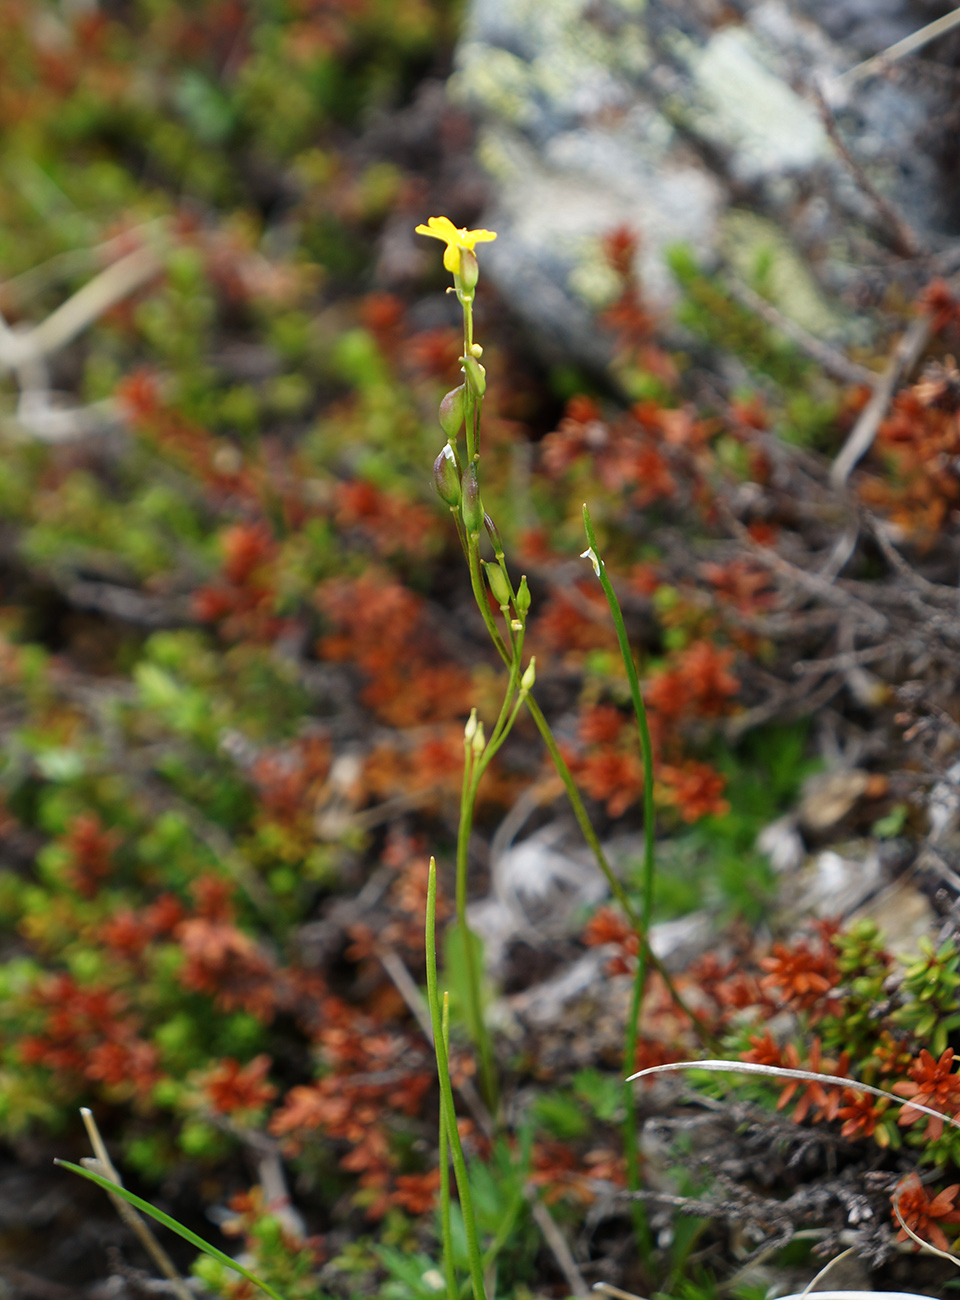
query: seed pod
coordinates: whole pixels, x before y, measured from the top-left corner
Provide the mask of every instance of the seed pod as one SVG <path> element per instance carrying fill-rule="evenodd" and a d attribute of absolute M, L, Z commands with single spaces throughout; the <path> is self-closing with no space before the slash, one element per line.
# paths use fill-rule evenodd
<path fill-rule="evenodd" d="M 494 550 L 494 552 L 498 559 L 504 554 L 504 550 L 501 538 L 499 532 L 490 515 L 485 513 L 484 516 L 484 526 Z"/>
<path fill-rule="evenodd" d="M 478 397 L 482 397 L 486 391 L 485 368 L 472 356 L 463 357 L 463 369 L 471 389 Z"/>
<path fill-rule="evenodd" d="M 463 384 L 446 394 L 439 405 L 439 422 L 445 434 L 450 438 L 455 440 L 464 421 L 465 416 L 464 405 L 465 390 Z"/>
<path fill-rule="evenodd" d="M 467 466 L 462 479 L 462 489 L 461 512 L 463 523 L 468 535 L 478 536 L 483 522 L 483 510 L 478 481 L 476 464 L 473 460 Z"/>
<path fill-rule="evenodd" d="M 450 507 L 456 507 L 460 502 L 461 497 L 460 476 L 453 450 L 448 442 L 435 459 L 433 470 L 434 481 L 436 490 L 441 499 Z"/>
<path fill-rule="evenodd" d="M 474 253 L 467 249 L 460 249 L 460 268 L 459 273 L 461 286 L 466 291 L 471 292 L 476 286 L 479 276 L 479 269 L 477 259 Z"/>
<path fill-rule="evenodd" d="M 478 726 L 477 712 L 476 708 L 472 708 L 470 715 L 464 729 L 464 740 L 468 743 L 472 742 Z"/>
<path fill-rule="evenodd" d="M 511 598 L 509 584 L 499 564 L 483 561 L 490 589 L 498 605 L 502 607 L 509 605 Z"/>
<path fill-rule="evenodd" d="M 531 599 L 527 583 L 526 576 L 522 575 L 521 580 L 516 595 L 516 605 L 517 611 L 523 619 L 528 612 L 531 604 Z"/>
<path fill-rule="evenodd" d="M 536 677 L 535 666 L 535 656 L 530 658 L 530 661 L 522 676 L 520 685 L 521 693 L 526 694 L 534 687 Z"/>

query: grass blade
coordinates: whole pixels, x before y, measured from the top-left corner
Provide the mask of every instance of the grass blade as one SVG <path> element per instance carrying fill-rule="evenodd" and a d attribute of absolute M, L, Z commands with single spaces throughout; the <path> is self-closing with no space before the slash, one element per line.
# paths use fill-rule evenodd
<path fill-rule="evenodd" d="M 224 1252 L 215 1247 L 164 1212 L 107 1178 L 66 1160 L 56 1159 L 54 1164 L 67 1169 L 96 1184 L 106 1191 L 122 1198 L 135 1208 L 159 1222 L 209 1256 L 243 1276 L 247 1280 L 259 1287 L 275 1300 L 285 1300 L 282 1296 L 268 1284 Z"/>

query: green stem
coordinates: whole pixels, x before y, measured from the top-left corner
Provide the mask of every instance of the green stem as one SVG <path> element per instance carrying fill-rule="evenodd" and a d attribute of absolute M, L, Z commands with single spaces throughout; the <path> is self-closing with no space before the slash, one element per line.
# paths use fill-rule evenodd
<path fill-rule="evenodd" d="M 640 917 L 612 869 L 589 818 L 573 777 L 561 753 L 547 721 L 531 692 L 526 698 L 526 705 L 539 731 L 565 789 L 572 810 L 583 835 L 610 887 L 611 891 L 636 931 L 642 950 L 646 950 L 648 963 L 662 978 L 677 1008 L 690 1019 L 694 1029 L 704 1046 L 718 1054 L 720 1050 L 717 1040 L 703 1025 L 678 991 L 670 974 L 648 944 Z"/>
<path fill-rule="evenodd" d="M 479 561 L 479 541 L 472 536 L 468 536 L 468 564 L 472 588 L 476 603 L 492 640 L 504 663 L 509 667 L 513 661 L 513 655 L 508 651 L 496 625 L 492 611 L 490 610 L 483 584 Z"/>
<path fill-rule="evenodd" d="M 621 655 L 626 670 L 640 737 L 644 774 L 644 838 L 645 844 L 641 920 L 646 933 L 650 926 L 653 908 L 655 873 L 655 812 L 654 805 L 653 752 L 647 714 L 618 599 L 606 571 L 605 565 L 598 552 L 596 538 L 587 506 L 583 504 L 583 516 L 588 542 L 596 558 L 599 579 L 608 603 L 616 631 Z M 646 967 L 646 953 L 641 953 L 641 966 Z"/>
<path fill-rule="evenodd" d="M 649 934 L 652 918 L 655 877 L 655 819 L 652 745 L 646 711 L 620 605 L 601 558 L 588 507 L 583 505 L 584 526 L 596 569 L 615 627 L 621 655 L 626 671 L 640 736 L 643 764 L 644 798 L 644 854 L 641 919 L 644 934 Z M 631 1075 L 637 1068 L 637 1051 L 639 1027 L 648 969 L 648 945 L 642 944 L 640 948 L 624 1043 L 625 1075 Z M 624 1084 L 625 1121 L 624 1136 L 628 1189 L 635 1192 L 640 1186 L 636 1100 L 632 1085 Z M 648 1257 L 653 1246 L 646 1214 L 641 1202 L 633 1201 L 633 1220 L 643 1256 Z"/>
<path fill-rule="evenodd" d="M 441 1117 L 446 1126 L 462 1212 L 474 1300 L 486 1300 L 482 1264 L 476 1226 L 476 1219 L 463 1151 L 456 1122 L 456 1115 L 441 1013 L 438 997 L 435 921 L 436 915 L 436 862 L 432 857 L 429 866 L 425 935 L 427 993 L 433 1031 L 441 1099 Z"/>
<path fill-rule="evenodd" d="M 446 1127 L 441 1107 L 439 1131 L 440 1212 L 445 1276 L 448 1300 L 459 1300 L 459 1289 L 457 1281 L 452 1238 L 450 1180 L 449 1155 Z M 441 1022 L 445 1052 L 449 1061 L 449 998 L 445 992 L 443 1003 Z"/>
<path fill-rule="evenodd" d="M 456 879 L 456 910 L 458 930 L 462 941 L 467 983 L 467 1016 L 472 1036 L 480 1056 L 480 1073 L 484 1100 L 493 1114 L 497 1112 L 497 1084 L 492 1045 L 484 1020 L 479 986 L 478 955 L 474 937 L 468 926 L 466 914 L 468 856 L 476 793 L 475 769 L 479 764 L 470 764 L 469 745 L 466 759 L 457 838 Z"/>

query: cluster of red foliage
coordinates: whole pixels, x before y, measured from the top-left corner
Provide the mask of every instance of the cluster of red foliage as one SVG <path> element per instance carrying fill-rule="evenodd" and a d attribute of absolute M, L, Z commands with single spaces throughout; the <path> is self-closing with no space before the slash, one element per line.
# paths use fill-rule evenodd
<path fill-rule="evenodd" d="M 388 835 L 381 862 L 397 874 L 384 900 L 390 912 L 387 920 L 374 926 L 366 922 L 355 922 L 349 929 L 351 944 L 345 955 L 353 962 L 368 962 L 384 951 L 402 951 L 414 958 L 422 959 L 429 869 L 425 843 L 420 839 L 393 827 Z M 450 906 L 439 886 L 436 901 L 436 918 L 441 923 L 450 913 Z"/>
<path fill-rule="evenodd" d="M 249 775 L 257 791 L 258 804 L 253 826 L 257 831 L 273 833 L 274 842 L 282 842 L 301 858 L 305 857 L 315 842 L 317 810 L 325 798 L 331 763 L 331 745 L 324 736 L 307 734 L 287 744 L 266 748 L 259 753 L 250 769 Z"/>
<path fill-rule="evenodd" d="M 790 945 L 775 942 L 770 955 L 761 960 L 761 966 L 767 973 L 761 982 L 764 989 L 779 990 L 785 1004 L 796 1010 L 811 1012 L 813 1022 L 827 1013 L 830 1004 L 829 995 L 839 982 L 835 951 L 822 933 L 819 942 L 813 947 L 803 939 Z"/>
<path fill-rule="evenodd" d="M 59 1078 L 61 1086 L 72 1092 L 81 1080 L 98 1081 L 126 1096 L 146 1099 L 159 1076 L 157 1050 L 140 1036 L 138 1018 L 129 1012 L 127 998 L 118 991 L 101 986 L 81 987 L 71 975 L 62 973 L 47 977 L 36 985 L 30 994 L 30 1002 L 40 1014 L 38 1032 L 24 1037 L 18 1045 L 18 1055 L 25 1064 L 43 1066 Z"/>
<path fill-rule="evenodd" d="M 960 1224 L 960 1210 L 955 1205 L 960 1188 L 960 1184 L 951 1185 L 932 1197 L 916 1175 L 912 1175 L 900 1184 L 892 1199 L 906 1225 L 917 1235 L 928 1241 L 939 1250 L 949 1251 L 949 1244 L 940 1224 Z M 909 1236 L 902 1224 L 896 1240 L 905 1242 Z M 914 1249 L 919 1251 L 920 1246 L 915 1244 Z"/>
<path fill-rule="evenodd" d="M 73 819 L 62 842 L 68 854 L 66 876 L 70 884 L 85 898 L 92 898 L 97 892 L 102 881 L 110 874 L 113 864 L 113 854 L 118 844 L 118 837 L 115 832 L 106 830 L 98 816 L 91 812 L 83 812 Z"/>
<path fill-rule="evenodd" d="M 223 564 L 217 581 L 196 590 L 192 600 L 193 612 L 200 621 L 218 624 L 222 635 L 230 641 L 272 642 L 285 631 L 290 623 L 277 615 L 276 565 L 279 549 L 266 524 L 261 522 L 234 525 L 226 529 L 221 537 Z"/>
<path fill-rule="evenodd" d="M 317 648 L 322 659 L 355 664 L 369 679 L 361 698 L 385 723 L 402 728 L 425 722 L 444 721 L 463 714 L 470 691 L 470 677 L 451 661 L 444 662 L 438 642 L 442 644 L 440 629 L 432 627 L 425 601 L 398 582 L 371 568 L 358 578 L 334 578 L 322 583 L 317 596 L 319 607 L 337 630 L 321 639 Z"/>
<path fill-rule="evenodd" d="M 231 885 L 220 878 L 209 876 L 196 881 L 192 891 L 196 900 L 195 913 L 178 923 L 174 935 L 186 958 L 178 978 L 185 989 L 208 994 L 223 1011 L 241 1009 L 266 1022 L 271 1020 L 288 991 L 273 959 L 246 933 L 235 924 Z"/>
<path fill-rule="evenodd" d="M 562 653 L 577 664 L 584 653 L 594 650 L 616 651 L 616 640 L 605 602 L 595 583 L 582 579 L 552 593 L 538 608 L 536 618 L 531 621 L 529 645 L 540 661 L 548 655 L 555 658 Z"/>
<path fill-rule="evenodd" d="M 345 539 L 349 540 L 351 531 L 356 531 L 370 545 L 377 556 L 384 559 L 401 555 L 418 558 L 423 556 L 438 530 L 437 512 L 421 504 L 403 499 L 395 492 L 388 492 L 365 480 L 354 480 L 339 484 L 337 492 L 336 521 Z"/>
<path fill-rule="evenodd" d="M 542 464 L 547 474 L 557 479 L 579 468 L 581 475 L 588 469 L 610 493 L 629 493 L 627 498 L 634 507 L 645 508 L 658 501 L 679 499 L 681 485 L 698 480 L 695 471 L 697 454 L 706 443 L 713 427 L 697 419 L 691 410 L 665 408 L 653 403 L 638 403 L 612 424 L 604 420 L 595 401 L 580 395 L 570 400 L 557 430 L 547 435 L 541 447 Z"/>
<path fill-rule="evenodd" d="M 326 1072 L 313 1084 L 292 1087 L 269 1123 L 272 1134 L 285 1139 L 285 1148 L 292 1153 L 300 1149 L 310 1133 L 321 1130 L 327 1138 L 348 1146 L 339 1163 L 344 1170 L 358 1174 L 369 1217 L 381 1217 L 391 1205 L 425 1195 L 422 1183 L 392 1186 L 398 1161 L 386 1122 L 389 1114 L 418 1115 L 424 1098 L 435 1080 L 431 1059 L 420 1037 L 383 1029 L 381 1023 L 333 996 L 322 998 L 314 1039 Z"/>
<path fill-rule="evenodd" d="M 860 493 L 868 503 L 885 511 L 893 524 L 907 536 L 926 543 L 954 517 L 960 504 L 960 481 L 955 470 L 960 449 L 960 374 L 953 356 L 948 355 L 941 361 L 931 361 L 919 381 L 903 389 L 894 399 L 889 417 L 879 427 L 873 454 L 887 463 L 887 472 L 865 475 L 860 484 Z M 939 280 L 930 284 L 920 300 L 919 308 L 931 317 L 934 334 L 949 332 L 955 337 L 960 323 L 960 306 L 947 285 Z"/>
<path fill-rule="evenodd" d="M 740 684 L 730 671 L 735 652 L 718 648 L 712 641 L 700 640 L 669 656 L 666 664 L 651 674 L 644 688 L 657 775 L 656 798 L 659 806 L 674 808 L 685 821 L 692 822 L 708 814 L 721 815 L 730 809 L 723 796 L 724 778 L 707 764 L 681 756 L 679 724 L 691 719 L 716 717 L 728 711 Z M 608 705 L 590 706 L 581 717 L 579 733 L 580 752 L 565 755 L 584 791 L 594 799 L 605 801 L 609 815 L 617 817 L 640 798 L 643 786 L 643 767 L 639 756 L 636 727 L 617 709 Z"/>
<path fill-rule="evenodd" d="M 260 1054 L 242 1067 L 234 1058 L 224 1058 L 212 1069 L 204 1074 L 199 1082 L 205 1097 L 214 1111 L 220 1114 L 233 1115 L 259 1111 L 276 1097 L 277 1088 L 266 1081 L 272 1064 L 271 1058 L 265 1054 Z"/>
<path fill-rule="evenodd" d="M 907 1070 L 909 1077 L 894 1084 L 892 1090 L 897 1095 L 909 1098 L 916 1103 L 952 1114 L 955 1119 L 960 1117 L 960 1074 L 951 1072 L 955 1049 L 947 1048 L 936 1062 L 926 1049 L 921 1050 L 916 1060 L 911 1062 Z M 900 1125 L 909 1125 L 926 1117 L 927 1127 L 924 1136 L 926 1140 L 936 1140 L 943 1132 L 943 1120 L 933 1116 L 925 1116 L 913 1106 L 903 1108 L 899 1121 Z"/>
<path fill-rule="evenodd" d="M 637 267 L 638 240 L 635 231 L 623 226 L 612 230 L 604 240 L 603 249 L 607 262 L 620 279 L 621 289 L 619 297 L 601 316 L 601 322 L 614 333 L 618 346 L 618 363 L 633 365 L 669 384 L 675 382 L 678 373 L 671 357 L 655 341 L 656 317 L 645 308 Z"/>
<path fill-rule="evenodd" d="M 580 1156 L 566 1143 L 553 1140 L 544 1140 L 533 1143 L 529 1184 L 543 1189 L 543 1201 L 549 1205 L 565 1199 L 583 1207 L 592 1204 L 600 1193 L 625 1186 L 626 1172 L 624 1159 L 611 1150 L 599 1148 Z"/>
<path fill-rule="evenodd" d="M 136 962 L 149 944 L 163 937 L 172 935 L 184 916 L 184 909 L 179 899 L 171 893 L 164 893 L 139 912 L 123 907 L 114 912 L 97 927 L 96 937 L 114 956 L 130 962 Z"/>
<path fill-rule="evenodd" d="M 258 474 L 245 463 L 244 456 L 232 442 L 215 437 L 201 427 L 186 420 L 184 416 L 163 400 L 157 379 L 145 369 L 132 372 L 117 386 L 116 397 L 132 429 L 180 464 L 194 480 L 203 485 L 215 503 L 233 501 L 259 507 Z"/>

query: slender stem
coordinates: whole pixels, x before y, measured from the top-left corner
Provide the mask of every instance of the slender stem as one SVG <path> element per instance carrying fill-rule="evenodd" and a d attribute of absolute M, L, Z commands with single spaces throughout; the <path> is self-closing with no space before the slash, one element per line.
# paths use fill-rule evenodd
<path fill-rule="evenodd" d="M 644 853 L 641 918 L 644 934 L 649 934 L 652 918 L 655 876 L 655 820 L 652 746 L 646 710 L 620 606 L 599 551 L 588 507 L 584 503 L 583 516 L 586 533 L 596 570 L 614 622 L 622 659 L 626 670 L 639 731 L 643 762 L 644 806 Z M 648 965 L 648 945 L 641 944 L 625 1036 L 625 1076 L 637 1069 L 637 1048 Z M 636 1100 L 632 1085 L 624 1084 L 625 1121 L 624 1130 L 627 1184 L 630 1191 L 640 1190 L 640 1178 Z M 641 1202 L 636 1200 L 633 1204 L 633 1219 L 641 1251 L 648 1258 L 652 1245 L 647 1217 Z"/>
<path fill-rule="evenodd" d="M 655 811 L 654 807 L 653 752 L 647 714 L 618 599 L 607 574 L 605 565 L 598 552 L 596 538 L 587 506 L 583 505 L 583 516 L 588 542 L 595 556 L 599 579 L 608 603 L 616 631 L 621 654 L 627 674 L 633 705 L 637 720 L 642 751 L 644 787 L 644 840 L 645 844 L 641 919 L 645 932 L 649 930 L 653 906 L 655 874 Z M 641 953 L 641 966 L 646 967 L 646 953 Z"/>
<path fill-rule="evenodd" d="M 448 1300 L 459 1300 L 459 1290 L 456 1275 L 452 1236 L 449 1155 L 446 1127 L 442 1107 L 439 1128 L 440 1215 L 443 1248 L 444 1268 Z M 444 1049 L 449 1060 L 449 997 L 445 992 L 443 1003 L 441 1024 L 444 1040 Z"/>
<path fill-rule="evenodd" d="M 583 835 L 610 887 L 611 891 L 636 931 L 642 948 L 646 950 L 649 964 L 662 978 L 675 1004 L 690 1020 L 695 1032 L 706 1047 L 719 1053 L 719 1043 L 687 1004 L 677 989 L 669 972 L 649 945 L 640 918 L 609 863 L 590 820 L 572 775 L 561 753 L 547 721 L 531 692 L 526 698 L 525 703 L 539 731 L 565 789 L 573 812 Z"/>
<path fill-rule="evenodd" d="M 434 1043 L 441 1097 L 441 1116 L 446 1125 L 463 1218 L 469 1264 L 474 1300 L 486 1300 L 481 1259 L 476 1228 L 476 1219 L 463 1151 L 457 1127 L 453 1094 L 449 1071 L 449 1064 L 438 997 L 435 923 L 436 911 L 436 861 L 431 857 L 428 880 L 425 935 L 427 995 L 434 1035 Z"/>
<path fill-rule="evenodd" d="M 479 543 L 471 535 L 468 539 L 468 561 L 471 584 L 476 603 L 483 618 L 489 634 L 505 664 L 509 667 L 514 659 L 504 643 L 487 600 L 479 564 Z"/>
<path fill-rule="evenodd" d="M 457 842 L 456 879 L 456 910 L 458 931 L 461 938 L 466 969 L 467 999 L 467 1015 L 472 1037 L 479 1051 L 482 1089 L 485 1102 L 492 1112 L 496 1112 L 497 1086 L 492 1047 L 483 1016 L 479 982 L 479 957 L 474 936 L 468 926 L 466 914 L 469 842 L 472 829 L 476 790 L 473 773 L 468 777 L 466 763 L 464 789 L 461 801 Z"/>

